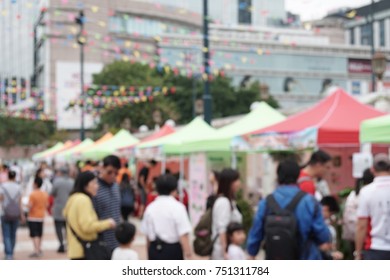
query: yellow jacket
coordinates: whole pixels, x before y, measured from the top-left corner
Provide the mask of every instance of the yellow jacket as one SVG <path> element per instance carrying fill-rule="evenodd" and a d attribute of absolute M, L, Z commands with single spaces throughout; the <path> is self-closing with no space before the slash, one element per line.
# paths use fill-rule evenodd
<path fill-rule="evenodd" d="M 73 234 L 69 226 L 70 225 L 75 232 L 82 240 L 91 241 L 95 240 L 100 232 L 104 231 L 110 228 L 110 224 L 108 219 L 99 221 L 93 206 L 91 198 L 85 194 L 81 193 L 77 193 L 70 196 L 63 211 L 64 216 L 67 222 L 68 255 L 69 259 L 76 259 L 83 258 L 84 254 L 82 246 Z"/>

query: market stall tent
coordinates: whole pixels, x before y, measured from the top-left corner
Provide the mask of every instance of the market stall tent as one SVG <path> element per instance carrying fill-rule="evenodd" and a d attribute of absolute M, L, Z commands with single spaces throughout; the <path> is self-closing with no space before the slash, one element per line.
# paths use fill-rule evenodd
<path fill-rule="evenodd" d="M 362 121 L 384 115 L 384 113 L 376 110 L 372 107 L 362 104 L 342 89 L 338 89 L 316 105 L 309 109 L 286 119 L 285 121 L 251 132 L 250 135 L 258 135 L 270 133 L 285 134 L 307 130 L 308 129 L 315 130 L 316 134 L 316 144 L 319 146 L 328 146 L 359 145 L 359 135 L 360 125 Z"/>
<path fill-rule="evenodd" d="M 169 135 L 175 133 L 175 129 L 172 126 L 168 125 L 164 125 L 162 128 L 148 137 L 145 138 L 141 141 L 138 143 L 141 144 L 146 143 L 152 141 Z M 119 149 L 118 151 L 121 152 L 125 153 L 136 148 L 137 143 L 135 143 Z"/>
<path fill-rule="evenodd" d="M 390 115 L 386 115 L 381 117 L 368 120 L 362 122 L 361 126 L 360 135 L 360 143 L 390 143 Z"/>
<path fill-rule="evenodd" d="M 114 136 L 106 141 L 99 143 L 95 144 L 91 147 L 88 148 L 81 152 L 81 155 L 83 159 L 99 160 L 109 155 L 115 153 L 119 149 L 139 142 L 139 140 L 133 136 L 126 130 L 121 130 Z"/>
<path fill-rule="evenodd" d="M 64 151 L 62 151 L 56 154 L 55 157 L 57 161 L 68 160 L 70 160 L 73 154 L 76 153 L 82 149 L 84 149 L 94 144 L 94 141 L 88 138 L 84 140 L 84 141 L 73 147 Z"/>
<path fill-rule="evenodd" d="M 50 148 L 46 150 L 36 154 L 34 154 L 32 158 L 34 161 L 42 159 L 46 155 L 50 153 L 61 149 L 64 145 L 61 141 Z"/>
<path fill-rule="evenodd" d="M 43 157 L 46 159 L 51 159 L 55 157 L 56 155 L 60 153 L 68 150 L 80 144 L 80 140 L 77 140 L 73 141 L 69 140 L 65 142 L 63 146 L 59 149 L 46 154 Z"/>
<path fill-rule="evenodd" d="M 266 102 L 261 102 L 258 107 L 243 117 L 239 120 L 216 131 L 216 133 L 209 135 L 204 135 L 202 139 L 203 140 L 195 141 L 192 138 L 190 142 L 186 142 L 181 145 L 168 145 L 164 151 L 168 154 L 176 154 L 180 153 L 185 154 L 198 152 L 221 151 L 231 151 L 231 140 L 236 136 L 245 134 L 255 130 L 260 129 L 273 124 L 278 123 L 286 119 L 286 117 L 270 106 Z"/>
<path fill-rule="evenodd" d="M 72 153 L 73 157 L 74 156 L 80 157 L 81 153 L 87 150 L 100 145 L 105 142 L 109 140 L 114 136 L 112 133 L 109 132 L 105 134 L 100 138 L 90 145 L 86 145 L 82 147 L 75 148 L 75 149 Z"/>
<path fill-rule="evenodd" d="M 191 141 L 199 141 L 207 137 L 212 136 L 216 134 L 216 130 L 206 123 L 201 117 L 197 117 L 191 122 L 186 126 L 179 131 L 163 137 L 137 145 L 137 153 L 139 157 L 151 157 L 163 154 L 166 154 L 167 150 L 171 151 L 172 149 L 176 149 L 185 143 Z"/>

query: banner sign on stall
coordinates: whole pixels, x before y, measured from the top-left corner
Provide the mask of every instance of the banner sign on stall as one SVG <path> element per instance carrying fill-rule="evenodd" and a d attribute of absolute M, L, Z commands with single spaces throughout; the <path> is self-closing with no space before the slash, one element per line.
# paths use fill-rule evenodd
<path fill-rule="evenodd" d="M 362 178 L 363 176 L 364 171 L 368 168 L 370 168 L 373 164 L 373 158 L 372 154 L 368 153 L 354 153 L 353 156 L 353 177 L 356 178 Z"/>
<path fill-rule="evenodd" d="M 252 150 L 260 151 L 275 150 L 301 150 L 315 147 L 317 142 L 318 134 L 318 129 L 314 127 L 311 127 L 297 132 L 287 133 L 266 133 L 262 134 L 254 135 L 249 138 L 249 145 Z"/>
<path fill-rule="evenodd" d="M 207 162 L 207 158 L 205 154 L 194 154 L 190 156 L 189 167 L 189 211 L 191 223 L 195 227 L 198 222 L 200 218 L 204 213 L 206 209 L 206 204 L 207 198 L 210 192 L 208 189 L 208 181 Z"/>

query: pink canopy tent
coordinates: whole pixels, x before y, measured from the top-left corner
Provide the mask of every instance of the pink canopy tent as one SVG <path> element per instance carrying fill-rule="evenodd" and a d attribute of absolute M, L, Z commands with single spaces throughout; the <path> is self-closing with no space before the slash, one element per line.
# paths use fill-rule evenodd
<path fill-rule="evenodd" d="M 137 144 L 144 143 L 160 138 L 171 134 L 176 132 L 174 128 L 172 126 L 168 125 L 164 125 L 160 130 L 145 138 L 139 143 Z M 119 152 L 122 153 L 129 153 L 137 145 L 131 145 L 120 149 Z"/>

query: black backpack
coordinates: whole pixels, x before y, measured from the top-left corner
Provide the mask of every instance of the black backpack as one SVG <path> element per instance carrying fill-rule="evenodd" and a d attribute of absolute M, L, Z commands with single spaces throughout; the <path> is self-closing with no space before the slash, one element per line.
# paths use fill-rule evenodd
<path fill-rule="evenodd" d="M 19 197 L 12 198 L 11 196 L 5 188 L 3 188 L 4 194 L 8 199 L 8 201 L 7 205 L 4 205 L 4 211 L 3 216 L 6 221 L 15 221 L 19 220 L 20 216 L 21 216 L 21 212 L 19 204 L 19 201 L 16 199 Z"/>
<path fill-rule="evenodd" d="M 265 251 L 267 260 L 299 260 L 301 255 L 299 243 L 299 239 L 300 239 L 298 223 L 294 211 L 300 200 L 307 194 L 301 191 L 299 191 L 288 206 L 284 209 L 281 208 L 275 199 L 273 195 L 269 195 L 266 200 L 267 207 L 264 227 L 265 233 Z"/>
<path fill-rule="evenodd" d="M 135 203 L 135 196 L 133 187 L 131 183 L 129 184 L 121 184 L 121 190 L 120 188 L 121 198 L 121 207 L 128 207 L 133 208 Z"/>

